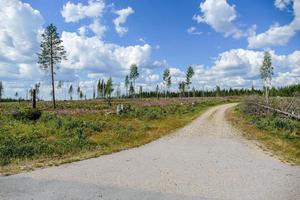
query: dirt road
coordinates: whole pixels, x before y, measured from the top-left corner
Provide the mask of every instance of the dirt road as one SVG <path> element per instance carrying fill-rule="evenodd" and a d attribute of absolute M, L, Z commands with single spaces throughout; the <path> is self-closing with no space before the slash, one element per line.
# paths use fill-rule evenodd
<path fill-rule="evenodd" d="M 183 200 L 230 200 L 293 200 L 300 199 L 300 167 L 289 166 L 266 154 L 250 142 L 240 136 L 239 132 L 234 129 L 224 120 L 224 112 L 235 104 L 228 104 L 215 107 L 207 111 L 200 117 L 187 126 L 168 136 L 144 146 L 101 157 L 64 165 L 6 177 L 0 177 L 0 200 L 61 200 L 65 199 L 82 200 L 90 199 L 121 200 Z"/>

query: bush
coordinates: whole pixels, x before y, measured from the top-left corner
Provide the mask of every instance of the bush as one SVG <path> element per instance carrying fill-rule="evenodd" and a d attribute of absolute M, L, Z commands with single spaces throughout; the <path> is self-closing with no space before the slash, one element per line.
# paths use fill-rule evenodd
<path fill-rule="evenodd" d="M 41 117 L 42 113 L 39 109 L 30 109 L 26 110 L 18 110 L 13 112 L 12 115 L 14 119 L 21 120 L 26 120 L 35 121 L 39 119 Z"/>

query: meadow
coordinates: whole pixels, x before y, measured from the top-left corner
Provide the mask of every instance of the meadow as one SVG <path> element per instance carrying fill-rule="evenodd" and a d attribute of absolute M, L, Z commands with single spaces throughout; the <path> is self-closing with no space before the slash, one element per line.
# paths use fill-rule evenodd
<path fill-rule="evenodd" d="M 212 106 L 224 103 L 232 102 L 236 101 L 236 98 L 181 98 L 153 99 L 130 99 L 128 100 L 114 99 L 110 106 L 106 101 L 102 100 L 70 101 L 59 101 L 57 104 L 57 109 L 53 111 L 51 102 L 38 101 L 38 109 L 31 110 L 31 102 L 12 102 L 0 103 L 0 174 L 11 174 L 26 170 L 76 161 L 135 147 L 148 143 L 185 125 L 200 115 L 203 111 Z M 121 104 L 125 107 L 121 113 L 116 114 L 116 107 Z"/>

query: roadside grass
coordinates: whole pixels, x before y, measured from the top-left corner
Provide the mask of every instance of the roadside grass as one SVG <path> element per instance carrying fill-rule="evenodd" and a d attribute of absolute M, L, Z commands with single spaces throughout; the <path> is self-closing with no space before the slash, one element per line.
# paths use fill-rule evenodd
<path fill-rule="evenodd" d="M 248 114 L 243 113 L 240 104 L 234 108 L 228 111 L 226 114 L 227 119 L 237 128 L 242 131 L 243 135 L 247 138 L 251 140 L 255 140 L 259 142 L 259 146 L 266 150 L 271 152 L 274 156 L 278 157 L 281 161 L 289 163 L 293 165 L 300 165 L 300 122 L 295 120 L 281 118 L 275 115 L 263 116 L 259 116 Z"/>
<path fill-rule="evenodd" d="M 139 146 L 148 143 L 161 137 L 185 125 L 190 122 L 206 109 L 212 106 L 224 103 L 236 101 L 236 99 L 217 98 L 203 99 L 200 98 L 191 100 L 172 100 L 168 103 L 159 101 L 145 104 L 144 100 L 126 101 L 114 101 L 112 107 L 108 107 L 105 102 L 95 101 L 89 101 L 59 102 L 59 110 L 55 112 L 48 108 L 50 102 L 41 102 L 39 105 L 43 111 L 41 117 L 35 120 L 29 120 L 23 117 L 19 118 L 11 114 L 14 110 L 25 110 L 29 105 L 25 103 L 0 103 L 0 174 L 4 175 L 8 175 L 37 168 L 62 164 L 81 160 L 115 152 Z M 125 111 L 120 115 L 115 115 L 115 104 L 124 103 L 125 107 Z M 78 108 L 83 109 L 78 111 Z"/>

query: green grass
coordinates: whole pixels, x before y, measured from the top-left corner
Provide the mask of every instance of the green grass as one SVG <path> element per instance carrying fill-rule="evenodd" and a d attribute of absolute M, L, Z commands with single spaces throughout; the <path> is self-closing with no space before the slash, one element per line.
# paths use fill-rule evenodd
<path fill-rule="evenodd" d="M 42 111 L 41 117 L 36 120 L 28 119 L 28 115 L 26 111 L 29 107 L 29 103 L 0 103 L 0 173 L 5 174 L 9 174 L 16 173 L 23 170 L 29 170 L 39 167 L 54 165 L 85 159 L 126 149 L 148 143 L 174 130 L 183 126 L 194 119 L 203 111 L 211 106 L 233 101 L 229 99 L 219 98 L 203 99 L 199 98 L 187 101 L 186 99 L 178 100 L 152 100 L 150 105 L 147 100 L 121 101 L 113 101 L 113 107 L 108 107 L 106 103 L 101 101 L 90 101 L 58 102 L 59 108 L 56 112 L 50 109 L 51 104 L 48 102 L 43 102 L 39 103 L 39 107 Z M 124 103 L 125 107 L 125 112 L 120 115 L 114 113 L 116 104 Z M 22 110 L 20 112 L 16 115 L 16 110 Z"/>
<path fill-rule="evenodd" d="M 300 165 L 300 122 L 295 120 L 283 118 L 281 116 L 275 115 L 259 116 L 252 114 L 247 114 L 243 112 L 240 106 L 238 106 L 227 115 L 228 119 L 238 128 L 242 130 L 244 134 L 248 139 L 255 140 L 259 141 L 263 148 L 272 152 L 276 156 L 283 161 L 285 161 L 296 165 Z"/>

